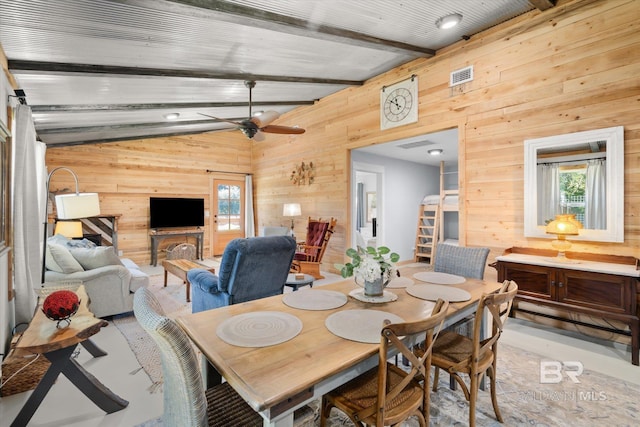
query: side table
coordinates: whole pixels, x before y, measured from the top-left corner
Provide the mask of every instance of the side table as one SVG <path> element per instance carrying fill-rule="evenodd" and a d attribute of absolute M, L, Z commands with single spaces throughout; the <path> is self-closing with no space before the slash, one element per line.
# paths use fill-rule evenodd
<path fill-rule="evenodd" d="M 69 327 L 57 329 L 56 322 L 47 318 L 41 310 L 39 306 L 36 310 L 35 315 L 15 347 L 36 354 L 41 354 L 50 361 L 51 365 L 14 420 L 10 427 L 26 426 L 59 375 L 63 374 L 81 391 L 100 408 L 107 413 L 112 413 L 125 408 L 129 403 L 112 392 L 87 371 L 71 357 L 77 344 L 81 344 L 95 357 L 107 355 L 88 339 L 99 332 L 101 328 L 108 325 L 106 321 L 97 318 L 88 310 L 88 303 L 89 299 L 82 284 L 76 291 L 80 300 L 80 306 L 77 313 L 71 319 Z"/>
<path fill-rule="evenodd" d="M 296 279 L 296 274 L 300 273 L 289 273 L 285 285 L 293 288 L 293 291 L 297 291 L 299 286 L 304 286 L 308 285 L 313 288 L 314 277 L 308 274 L 304 274 L 302 279 Z"/>

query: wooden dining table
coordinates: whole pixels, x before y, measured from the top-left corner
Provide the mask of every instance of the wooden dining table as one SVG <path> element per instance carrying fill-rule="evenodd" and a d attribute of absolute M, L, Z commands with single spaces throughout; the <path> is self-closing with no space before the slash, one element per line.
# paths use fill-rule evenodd
<path fill-rule="evenodd" d="M 412 296 L 403 288 L 387 288 L 386 291 L 397 295 L 397 300 L 383 303 L 368 303 L 348 296 L 346 304 L 334 309 L 322 310 L 306 310 L 290 307 L 283 302 L 284 294 L 178 317 L 177 321 L 190 337 L 208 363 L 202 365 L 213 367 L 217 373 L 209 378 L 224 378 L 265 420 L 264 426 L 293 426 L 293 412 L 297 409 L 377 365 L 379 343 L 363 343 L 342 338 L 329 331 L 324 321 L 334 313 L 344 310 L 364 309 L 369 310 L 380 310 L 400 316 L 404 321 L 415 321 L 430 315 L 433 302 Z M 248 347 L 229 344 L 218 336 L 216 329 L 222 323 L 235 316 L 264 311 L 276 311 L 293 315 L 302 321 L 302 329 L 299 334 L 283 343 L 261 347 Z M 473 313 L 482 294 L 495 292 L 501 287 L 500 283 L 467 278 L 463 283 L 450 286 L 466 290 L 472 296 L 468 301 L 451 303 L 444 326 L 453 324 Z M 350 278 L 335 283 L 295 293 L 308 292 L 311 298 L 316 290 L 330 290 L 348 294 L 359 286 Z M 414 273 L 427 270 L 412 264 L 400 269 L 403 277 L 412 278 Z M 425 283 L 414 279 L 415 284 Z"/>

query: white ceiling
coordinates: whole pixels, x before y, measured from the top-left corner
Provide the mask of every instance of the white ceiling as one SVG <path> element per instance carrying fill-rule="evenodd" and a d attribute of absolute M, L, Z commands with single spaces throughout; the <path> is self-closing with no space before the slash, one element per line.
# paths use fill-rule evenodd
<path fill-rule="evenodd" d="M 427 165 L 438 166 L 442 160 L 448 163 L 457 163 L 458 157 L 458 129 L 450 129 L 444 131 L 413 137 L 382 144 L 360 148 L 356 151 L 364 152 Z M 433 156 L 427 152 L 434 149 L 443 149 L 442 155 Z"/>
<path fill-rule="evenodd" d="M 253 94 L 254 110 L 273 110 L 283 113 L 349 87 L 362 85 L 366 80 L 417 58 L 435 56 L 440 48 L 472 38 L 479 32 L 534 9 L 544 10 L 553 6 L 556 0 L 350 0 L 228 0 L 0 0 L 0 42 L 8 60 L 8 66 L 32 110 L 38 137 L 49 145 L 69 145 L 236 128 L 227 122 L 203 117 L 198 112 L 236 121 L 249 117 L 248 93 L 244 80 L 258 81 Z M 456 12 L 464 16 L 459 26 L 442 31 L 435 26 L 436 19 Z M 169 123 L 162 116 L 169 112 L 180 112 L 180 119 Z M 296 123 L 276 123 L 293 127 Z"/>

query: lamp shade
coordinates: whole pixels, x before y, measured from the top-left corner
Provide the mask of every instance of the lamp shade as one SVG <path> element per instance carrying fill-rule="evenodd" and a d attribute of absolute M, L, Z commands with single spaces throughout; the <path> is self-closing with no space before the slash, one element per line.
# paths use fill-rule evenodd
<path fill-rule="evenodd" d="M 68 238 L 75 238 L 83 236 L 82 223 L 79 221 L 58 221 L 55 226 L 55 230 L 54 234 L 60 234 Z"/>
<path fill-rule="evenodd" d="M 55 198 L 56 202 L 57 216 L 60 219 L 73 219 L 90 217 L 100 215 L 99 197 L 97 193 L 72 193 L 70 194 L 56 195 Z"/>
<path fill-rule="evenodd" d="M 284 204 L 283 209 L 283 216 L 300 216 L 301 214 L 301 208 L 299 203 L 293 203 L 289 204 Z"/>
<path fill-rule="evenodd" d="M 559 214 L 561 215 L 556 215 L 555 219 L 549 223 L 546 227 L 546 233 L 550 234 L 563 235 L 578 235 L 579 233 L 578 221 L 570 215 L 566 214 Z"/>

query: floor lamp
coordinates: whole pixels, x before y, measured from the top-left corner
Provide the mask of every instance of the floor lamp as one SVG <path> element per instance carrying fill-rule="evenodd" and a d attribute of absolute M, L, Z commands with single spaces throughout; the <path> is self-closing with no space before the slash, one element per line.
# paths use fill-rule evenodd
<path fill-rule="evenodd" d="M 77 175 L 70 169 L 66 167 L 57 167 L 50 172 L 47 178 L 46 187 L 46 201 L 48 201 L 50 181 L 53 174 L 59 170 L 64 170 L 68 172 L 73 176 L 75 184 L 75 193 L 59 195 L 55 196 L 57 219 L 67 220 L 97 216 L 100 214 L 99 198 L 97 193 L 80 193 Z M 48 233 L 48 211 L 47 207 L 48 203 L 45 203 L 44 226 L 42 257 L 42 267 L 41 282 L 43 285 L 45 281 L 46 259 L 46 249 Z"/>

